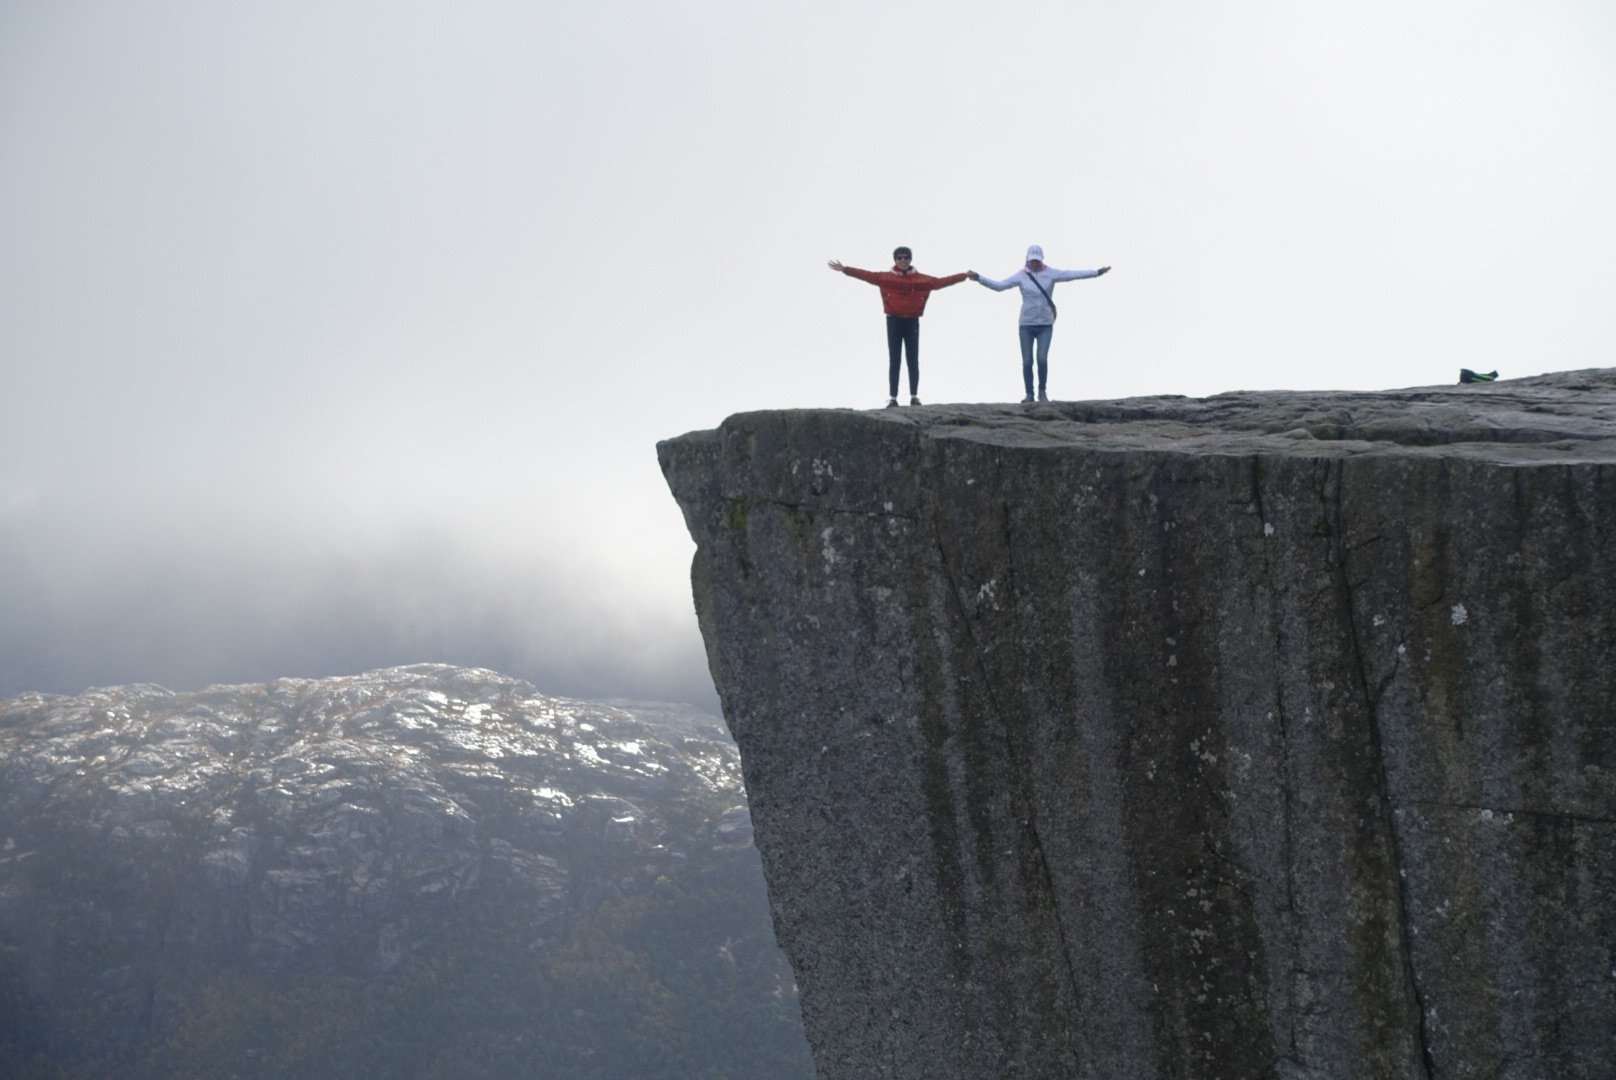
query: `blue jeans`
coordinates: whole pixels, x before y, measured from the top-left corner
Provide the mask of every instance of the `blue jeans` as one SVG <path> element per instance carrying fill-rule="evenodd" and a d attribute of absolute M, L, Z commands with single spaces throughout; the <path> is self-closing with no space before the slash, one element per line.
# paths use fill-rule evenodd
<path fill-rule="evenodd" d="M 1034 392 L 1032 373 L 1035 341 L 1037 346 L 1038 392 L 1044 393 L 1047 385 L 1048 353 L 1053 330 L 1053 324 L 1021 325 L 1019 331 L 1023 377 L 1027 396 L 1031 397 Z"/>

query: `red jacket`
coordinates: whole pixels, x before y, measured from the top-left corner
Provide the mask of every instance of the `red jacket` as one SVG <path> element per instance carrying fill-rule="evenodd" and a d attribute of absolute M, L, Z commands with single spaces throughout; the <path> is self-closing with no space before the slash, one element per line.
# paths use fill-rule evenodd
<path fill-rule="evenodd" d="M 847 275 L 879 286 L 885 313 L 890 316 L 907 317 L 918 317 L 923 314 L 928 297 L 932 291 L 950 286 L 965 280 L 966 275 L 962 273 L 940 278 L 933 277 L 912 270 L 906 273 L 896 271 L 874 272 L 844 266 L 843 272 Z"/>

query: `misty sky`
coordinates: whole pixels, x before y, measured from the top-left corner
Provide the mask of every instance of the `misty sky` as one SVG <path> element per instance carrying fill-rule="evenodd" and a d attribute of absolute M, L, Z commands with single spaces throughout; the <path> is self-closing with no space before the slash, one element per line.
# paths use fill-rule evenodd
<path fill-rule="evenodd" d="M 794 406 L 878 407 L 885 401 L 885 334 L 875 289 L 825 270 L 827 258 L 879 270 L 896 244 L 911 245 L 920 270 L 1008 275 L 1035 241 L 1057 268 L 1115 267 L 1107 278 L 1061 286 L 1050 389 L 1059 399 L 1270 388 L 1375 388 L 1453 382 L 1460 365 L 1514 376 L 1616 363 L 1616 5 L 1590 2 L 952 3 L 297 3 L 0 1 L 0 695 L 137 680 L 183 688 L 432 659 L 494 667 L 558 693 L 713 702 L 688 594 L 689 538 L 656 469 L 654 442 L 746 409 Z M 967 283 L 934 296 L 923 324 L 922 398 L 929 402 L 1019 399 L 1015 298 Z"/>

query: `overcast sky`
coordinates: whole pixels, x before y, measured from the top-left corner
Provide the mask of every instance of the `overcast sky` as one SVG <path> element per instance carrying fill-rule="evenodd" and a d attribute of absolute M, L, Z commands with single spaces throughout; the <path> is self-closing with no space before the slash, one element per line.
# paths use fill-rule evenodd
<path fill-rule="evenodd" d="M 1452 382 L 1460 365 L 1512 376 L 1616 363 L 1616 6 L 1604 0 L 1197 3 L 742 3 L 229 3 L 0 1 L 0 695 L 144 679 L 177 688 L 433 659 L 498 667 L 556 693 L 713 701 L 687 590 L 690 541 L 655 466 L 654 442 L 747 408 L 880 405 L 885 400 L 885 336 L 876 290 L 826 271 L 827 258 L 878 270 L 906 243 L 924 272 L 1008 275 L 1035 241 L 1057 268 L 1115 267 L 1107 278 L 1062 285 L 1050 389 L 1060 399 L 1271 388 L 1371 388 Z M 923 324 L 922 399 L 935 402 L 1019 399 L 1015 298 L 967 283 L 934 296 Z"/>

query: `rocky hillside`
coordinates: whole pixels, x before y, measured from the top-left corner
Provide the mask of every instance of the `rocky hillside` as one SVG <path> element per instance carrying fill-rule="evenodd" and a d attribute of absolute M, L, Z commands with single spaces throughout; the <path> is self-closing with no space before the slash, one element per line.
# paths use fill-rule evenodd
<path fill-rule="evenodd" d="M 682 706 L 564 701 L 487 671 L 421 665 L 354 676 L 172 693 L 154 686 L 110 687 L 70 698 L 27 694 L 0 705 L 0 1074 L 9 1077 L 734 1077 L 811 1075 L 789 970 L 773 943 L 734 744 L 716 719 Z"/>
<path fill-rule="evenodd" d="M 744 414 L 659 446 L 660 461 L 696 542 L 693 592 L 726 717 L 739 743 L 781 944 L 793 959 L 820 1078 L 1403 1078 L 1616 1077 L 1616 370 L 1597 370 L 1482 385 L 1371 393 L 1261 393 L 1089 403 Z"/>

